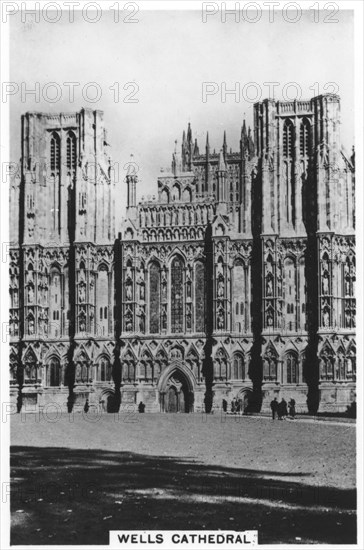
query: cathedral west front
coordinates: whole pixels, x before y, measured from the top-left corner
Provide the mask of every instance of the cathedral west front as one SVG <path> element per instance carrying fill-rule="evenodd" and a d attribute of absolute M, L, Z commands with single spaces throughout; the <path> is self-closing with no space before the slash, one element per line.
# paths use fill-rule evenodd
<path fill-rule="evenodd" d="M 10 393 L 19 410 L 40 410 L 54 403 L 63 411 L 82 408 L 87 400 L 107 411 L 132 410 L 143 400 L 147 412 L 192 412 L 221 409 L 223 400 L 240 399 L 246 411 L 268 410 L 272 398 L 295 399 L 297 410 L 304 412 L 343 412 L 355 399 L 356 359 L 355 326 L 355 157 L 344 152 L 340 140 L 340 97 L 331 93 L 303 101 L 279 101 L 267 99 L 254 105 L 253 131 L 243 122 L 239 146 L 232 150 L 224 133 L 220 151 L 211 150 L 208 135 L 205 144 L 193 139 L 190 124 L 183 134 L 181 150 L 173 153 L 171 171 L 159 174 L 154 196 L 137 200 L 138 177 L 131 171 L 126 177 L 127 205 L 118 205 L 102 112 L 84 109 L 76 113 L 45 114 L 31 111 L 22 116 L 20 177 L 13 181 L 10 192 L 11 249 L 10 254 Z M 115 225 L 115 208 L 127 207 L 121 228 Z"/>

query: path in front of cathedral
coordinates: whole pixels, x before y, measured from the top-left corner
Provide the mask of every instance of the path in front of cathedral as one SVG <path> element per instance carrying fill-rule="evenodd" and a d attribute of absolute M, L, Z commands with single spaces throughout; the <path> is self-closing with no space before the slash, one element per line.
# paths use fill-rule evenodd
<path fill-rule="evenodd" d="M 87 416 L 81 413 L 54 418 L 49 412 L 48 417 L 31 414 L 13 415 L 11 420 L 12 544 L 107 544 L 110 530 L 146 529 L 171 530 L 233 530 L 258 529 L 260 543 L 306 543 L 347 544 L 355 542 L 356 522 L 355 509 L 355 425 L 349 423 L 273 421 L 268 418 L 194 414 L 146 414 L 128 413 L 96 416 L 90 411 Z"/>

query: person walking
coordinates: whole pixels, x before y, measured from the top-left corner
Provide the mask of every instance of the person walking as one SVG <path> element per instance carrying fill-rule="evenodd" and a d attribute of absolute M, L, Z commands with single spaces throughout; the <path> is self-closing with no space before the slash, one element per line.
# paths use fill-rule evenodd
<path fill-rule="evenodd" d="M 287 403 L 283 397 L 280 404 L 281 411 L 281 415 L 282 419 L 284 419 L 286 418 L 288 414 L 287 407 Z"/>
<path fill-rule="evenodd" d="M 84 406 L 84 413 L 85 411 L 86 415 L 89 410 L 89 402 L 87 398 Z"/>
<path fill-rule="evenodd" d="M 279 405 L 276 397 L 271 401 L 270 406 L 272 413 L 272 420 L 275 420 L 276 415 L 278 412 Z"/>
<path fill-rule="evenodd" d="M 222 406 L 223 412 L 227 412 L 227 403 L 226 399 L 223 399 L 222 402 Z"/>
<path fill-rule="evenodd" d="M 291 398 L 288 405 L 289 405 L 289 415 L 293 420 L 295 417 L 295 400 L 292 398 Z"/>

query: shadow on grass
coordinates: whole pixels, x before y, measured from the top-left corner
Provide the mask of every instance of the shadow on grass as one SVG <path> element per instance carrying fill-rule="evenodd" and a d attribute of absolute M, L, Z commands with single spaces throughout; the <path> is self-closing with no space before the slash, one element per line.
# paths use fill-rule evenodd
<path fill-rule="evenodd" d="M 12 521 L 11 544 L 108 544 L 109 530 L 152 530 L 235 530 L 258 529 L 260 544 L 289 543 L 319 543 L 354 544 L 356 540 L 356 491 L 309 485 L 310 472 L 299 474 L 211 466 L 187 459 L 100 450 L 30 447 L 11 447 L 11 499 Z"/>

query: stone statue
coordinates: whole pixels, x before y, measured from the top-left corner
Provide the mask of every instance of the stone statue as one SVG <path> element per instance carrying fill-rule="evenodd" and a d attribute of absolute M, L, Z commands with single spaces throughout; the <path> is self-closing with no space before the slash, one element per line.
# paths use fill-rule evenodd
<path fill-rule="evenodd" d="M 327 275 L 328 274 L 326 274 L 323 279 L 323 294 L 327 295 L 328 293 L 329 295 L 329 279 Z"/>
<path fill-rule="evenodd" d="M 84 303 L 86 298 L 86 290 L 84 285 L 82 283 L 79 288 L 79 301 L 80 303 Z"/>
<path fill-rule="evenodd" d="M 30 286 L 28 290 L 28 299 L 29 303 L 33 303 L 34 299 L 34 290 L 32 286 Z"/>
<path fill-rule="evenodd" d="M 267 284 L 267 295 L 271 296 L 273 293 L 273 288 L 272 279 L 268 279 Z"/>
<path fill-rule="evenodd" d="M 126 292 L 126 299 L 130 301 L 131 299 L 132 301 L 132 286 L 131 281 L 128 281 L 125 286 Z"/>
<path fill-rule="evenodd" d="M 323 313 L 323 321 L 324 327 L 329 327 L 329 313 L 326 309 Z"/>
<path fill-rule="evenodd" d="M 162 320 L 162 329 L 165 330 L 167 329 L 167 316 L 166 307 L 164 304 L 162 310 L 162 316 L 161 314 Z"/>
<path fill-rule="evenodd" d="M 85 332 L 86 328 L 85 319 L 83 316 L 80 319 L 80 330 L 81 332 Z"/>
<path fill-rule="evenodd" d="M 218 313 L 217 322 L 218 329 L 220 329 L 220 330 L 224 328 L 224 313 L 222 309 L 220 309 Z"/>

